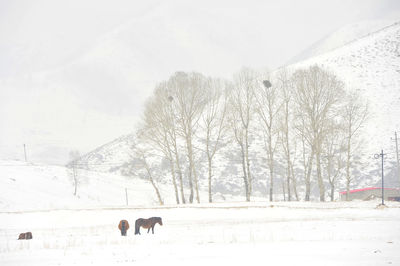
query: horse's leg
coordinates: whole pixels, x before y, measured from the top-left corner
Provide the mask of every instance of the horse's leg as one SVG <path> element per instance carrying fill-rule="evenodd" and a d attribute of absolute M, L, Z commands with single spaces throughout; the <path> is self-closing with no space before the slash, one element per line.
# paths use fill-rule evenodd
<path fill-rule="evenodd" d="M 122 236 L 126 236 L 126 228 L 125 223 L 126 222 L 122 221 L 121 226 L 121 234 Z"/>
<path fill-rule="evenodd" d="M 140 221 L 136 220 L 135 225 L 135 235 L 138 234 L 140 235 L 140 227 L 139 222 Z"/>
<path fill-rule="evenodd" d="M 151 228 L 150 226 L 148 229 L 148 234 Z"/>
<path fill-rule="evenodd" d="M 152 234 L 154 234 L 154 229 L 155 225 L 153 225 L 152 228 Z"/>

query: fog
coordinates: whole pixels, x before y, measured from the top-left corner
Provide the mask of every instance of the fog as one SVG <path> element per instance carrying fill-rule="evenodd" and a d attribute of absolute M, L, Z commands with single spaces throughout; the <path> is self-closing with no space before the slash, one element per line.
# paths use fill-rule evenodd
<path fill-rule="evenodd" d="M 143 103 L 155 85 L 177 71 L 197 71 L 210 75 L 228 78 L 243 66 L 274 69 L 286 64 L 293 58 L 312 45 L 336 30 L 355 22 L 375 20 L 395 21 L 400 18 L 400 4 L 397 0 L 387 1 L 323 1 L 313 0 L 291 1 L 217 1 L 114 1 L 22 1 L 0 1 L 0 159 L 23 159 L 23 144 L 27 145 L 29 161 L 57 164 L 66 163 L 70 149 L 76 149 L 84 153 L 133 130 L 140 117 Z"/>

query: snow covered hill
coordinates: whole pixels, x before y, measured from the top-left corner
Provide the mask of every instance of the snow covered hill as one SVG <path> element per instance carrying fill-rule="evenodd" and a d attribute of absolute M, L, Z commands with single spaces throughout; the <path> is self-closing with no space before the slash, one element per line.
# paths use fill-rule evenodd
<path fill-rule="evenodd" d="M 106 173 L 97 172 L 80 169 L 78 173 L 79 183 L 77 191 L 77 196 L 73 196 L 74 190 L 71 174 L 70 176 L 66 167 L 33 164 L 16 161 L 8 161 L 0 160 L 0 211 L 15 211 L 38 210 L 104 207 L 126 207 L 126 193 L 125 189 L 127 189 L 129 206 L 147 206 L 158 205 L 157 198 L 153 188 L 149 181 L 135 177 L 129 177 Z M 167 186 L 159 184 L 162 196 L 166 204 L 173 203 L 174 198 Z"/>
<path fill-rule="evenodd" d="M 361 155 L 363 164 L 357 169 L 357 175 L 352 187 L 374 186 L 380 180 L 379 161 L 372 157 L 383 148 L 387 155 L 385 163 L 386 182 L 391 186 L 399 186 L 394 160 L 394 144 L 391 140 L 395 130 L 400 131 L 400 64 L 400 23 L 392 25 L 344 46 L 290 66 L 292 69 L 318 64 L 333 72 L 344 81 L 348 89 L 358 90 L 369 102 L 371 117 L 368 124 L 362 129 L 366 144 Z M 63 90 L 63 78 L 72 75 L 74 81 L 79 69 L 84 73 L 93 67 L 105 68 L 117 71 L 121 66 L 115 66 L 109 61 L 114 55 L 133 68 L 135 62 L 128 52 L 125 62 L 121 52 L 129 50 L 129 41 L 132 36 L 145 35 L 145 32 L 136 33 L 129 30 L 135 25 L 133 21 L 131 25 L 124 25 L 106 38 L 99 48 L 78 62 L 60 70 L 36 77 L 49 85 L 48 90 L 52 88 L 49 84 L 60 82 L 57 93 Z M 82 167 L 89 170 L 88 175 L 92 177 L 91 171 L 103 171 L 97 174 L 111 183 L 113 178 L 125 180 L 121 175 L 128 175 L 137 174 L 131 168 L 132 153 L 131 148 L 134 141 L 134 135 L 124 135 L 84 155 L 81 161 Z M 217 158 L 220 172 L 215 172 L 215 176 L 224 178 L 216 178 L 213 185 L 215 190 L 223 193 L 243 195 L 240 176 L 235 151 L 226 146 L 224 158 Z M 255 185 L 255 191 L 265 196 L 265 182 L 266 170 L 262 152 L 256 150 L 252 165 L 255 176 L 259 177 Z M 167 194 L 172 194 L 172 189 L 166 168 L 161 170 L 156 176 L 162 185 L 166 187 Z M 202 189 L 206 187 L 204 158 L 198 158 L 200 165 L 200 182 Z M 89 114 L 87 120 L 99 120 L 99 128 L 93 128 L 91 137 L 96 138 L 96 130 L 107 130 L 100 127 L 102 118 L 98 116 L 91 117 Z M 124 185 L 119 185 L 117 196 L 119 204 L 124 204 Z M 53 104 L 58 108 L 66 98 L 62 92 L 59 96 L 60 101 Z M 110 49 L 122 40 L 122 50 Z M 128 72 L 119 73 L 130 79 Z M 114 121 L 113 117 L 107 117 L 108 120 Z M 85 196 L 91 202 L 96 201 Z M 8 179 L 9 184 L 13 184 L 12 180 Z M 62 178 L 67 179 L 65 172 Z M 150 184 L 148 189 L 153 193 Z M 343 189 L 342 183 L 338 189 Z M 39 115 L 35 111 L 32 115 Z M 100 204 L 105 203 L 100 199 Z"/>
<path fill-rule="evenodd" d="M 379 169 L 377 161 L 373 159 L 374 154 L 380 152 L 382 148 L 387 155 L 386 160 L 388 168 L 392 170 L 386 174 L 395 174 L 394 165 L 395 155 L 394 136 L 394 132 L 400 130 L 400 23 L 396 23 L 372 34 L 332 51 L 309 59 L 290 66 L 293 69 L 305 67 L 317 64 L 331 71 L 344 81 L 347 89 L 359 91 L 369 103 L 370 118 L 368 122 L 362 130 L 362 134 L 366 142 L 362 156 L 372 177 L 379 180 L 379 172 L 372 169 Z"/>
<path fill-rule="evenodd" d="M 78 169 L 78 180 L 77 195 L 74 196 L 73 180 L 71 171 L 65 167 L 40 164 L 35 164 L 18 161 L 0 160 L 0 212 L 11 212 L 66 209 L 108 208 L 148 207 L 160 205 L 154 189 L 147 177 L 139 174 L 127 176 L 117 174 L 118 168 L 113 173 L 81 169 Z M 176 204 L 172 185 L 154 176 L 155 181 L 165 205 L 167 206 Z M 236 197 L 225 195 L 225 197 L 214 197 L 215 202 L 243 200 L 243 197 Z M 204 200 L 207 196 L 207 191 L 201 190 L 200 195 Z M 104 167 L 114 167 L 118 164 L 106 163 Z M 90 167 L 91 169 L 98 168 L 99 164 Z M 101 149 L 101 151 L 108 151 L 108 149 Z M 102 153 L 96 153 L 99 157 Z"/>
<path fill-rule="evenodd" d="M 289 60 L 287 64 L 291 64 L 303 61 L 308 59 L 331 51 L 335 49 L 346 45 L 361 38 L 372 34 L 377 31 L 381 30 L 383 28 L 392 25 L 397 21 L 388 19 L 386 20 L 374 20 L 362 21 L 347 25 L 337 30 L 318 41 L 296 56 Z"/>
<path fill-rule="evenodd" d="M 394 161 L 394 144 L 391 140 L 395 130 L 400 131 L 400 72 L 400 24 L 396 23 L 390 26 L 330 52 L 306 60 L 290 66 L 293 69 L 310 66 L 316 64 L 323 66 L 334 73 L 345 82 L 347 89 L 360 91 L 369 103 L 370 113 L 370 119 L 362 130 L 366 145 L 364 146 L 360 155 L 362 162 L 356 170 L 356 178 L 353 184 L 354 187 L 372 186 L 380 181 L 379 162 L 372 157 L 383 148 L 387 155 L 385 164 L 386 170 L 386 181 L 389 186 L 400 186 Z M 100 163 L 99 169 L 107 171 L 123 173 L 123 164 L 129 161 L 131 155 L 127 146 L 132 143 L 133 135 L 122 137 L 90 153 L 83 157 L 83 162 L 96 166 Z M 239 181 L 234 173 L 229 173 L 225 167 L 222 172 L 225 178 L 222 185 L 229 187 Z M 262 167 L 262 163 L 256 162 L 253 166 L 256 174 L 263 176 L 263 170 L 256 167 Z M 121 168 L 110 167 L 107 163 L 116 164 L 120 162 Z M 260 180 L 259 189 L 263 190 L 263 184 L 264 180 Z M 344 184 L 341 184 L 343 190 Z"/>

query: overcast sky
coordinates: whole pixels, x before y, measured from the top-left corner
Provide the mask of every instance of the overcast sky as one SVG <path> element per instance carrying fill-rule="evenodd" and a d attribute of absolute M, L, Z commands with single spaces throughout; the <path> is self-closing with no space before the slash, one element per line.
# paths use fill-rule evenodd
<path fill-rule="evenodd" d="M 136 81 L 141 82 L 151 80 L 154 84 L 169 73 L 179 70 L 189 71 L 196 70 L 209 74 L 226 76 L 243 66 L 266 67 L 273 69 L 282 65 L 311 45 L 341 27 L 359 21 L 385 19 L 400 20 L 400 0 L 329 0 L 229 1 L 206 0 L 198 1 L 151 1 L 51 0 L 0 0 L 0 87 L 0 127 L 0 158 L 21 158 L 22 143 L 29 143 L 35 161 L 54 163 L 65 163 L 69 149 L 77 149 L 84 153 L 133 129 L 133 121 L 138 118 L 138 113 L 129 111 L 132 105 L 140 105 L 149 91 L 141 93 L 136 89 L 137 95 L 129 95 L 129 80 L 124 83 L 114 82 L 112 86 L 104 86 L 104 79 L 97 84 L 81 82 L 82 78 L 75 73 L 81 68 L 70 70 L 70 66 L 85 61 L 85 72 L 90 65 L 92 79 L 111 74 L 103 69 L 96 73 L 96 62 L 104 62 L 105 55 L 113 63 L 136 58 L 144 69 Z M 146 41 L 162 53 L 176 52 L 177 60 L 162 60 L 162 68 L 148 63 L 145 56 L 128 57 L 121 56 L 122 50 L 109 52 L 109 46 L 116 50 L 123 44 L 146 46 Z M 226 64 L 195 58 L 186 59 L 198 51 L 202 59 L 207 51 Z M 57 74 L 39 74 L 44 80 L 39 83 L 31 81 L 33 75 L 50 72 Z M 170 40 L 165 40 L 162 23 L 166 23 L 167 34 L 177 34 Z M 131 31 L 140 32 L 139 27 L 155 32 L 134 35 Z M 188 48 L 179 59 L 179 49 L 173 46 Z M 62 80 L 57 80 L 59 69 L 63 69 Z M 164 41 L 164 47 L 156 48 L 159 40 Z M 132 37 L 126 42 L 126 36 L 132 33 Z M 120 79 L 119 72 L 112 79 Z M 65 87 L 59 88 L 53 84 L 61 84 Z M 142 35 L 151 39 L 140 39 Z M 95 53 L 101 49 L 101 56 Z M 179 31 L 170 30 L 175 26 Z M 51 84 L 47 79 L 52 76 Z"/>
<path fill-rule="evenodd" d="M 139 17 L 162 3 L 169 3 L 175 9 L 178 16 L 183 16 L 188 9 L 195 10 L 200 14 L 205 11 L 212 11 L 219 12 L 222 19 L 237 15 L 238 30 L 244 19 L 262 25 L 268 38 L 266 45 L 270 51 L 267 58 L 262 58 L 271 67 L 277 67 L 309 45 L 344 25 L 363 20 L 394 18 L 399 18 L 400 1 L 394 0 L 323 0 L 297 0 L 257 1 L 252 0 L 240 1 L 156 1 L 152 0 L 142 1 L 121 0 L 117 1 L 88 0 L 84 1 L 74 0 L 39 0 L 35 1 L 25 0 L 0 0 L 0 54 L 1 58 L 0 67 L 0 76 L 22 73 L 27 70 L 33 71 L 62 64 L 88 49 L 102 36 L 117 26 L 135 17 Z M 42 59 L 37 57 L 47 57 L 46 50 L 51 52 L 51 58 Z M 17 52 L 22 56 L 15 58 Z M 251 31 L 251 27 L 244 30 Z"/>

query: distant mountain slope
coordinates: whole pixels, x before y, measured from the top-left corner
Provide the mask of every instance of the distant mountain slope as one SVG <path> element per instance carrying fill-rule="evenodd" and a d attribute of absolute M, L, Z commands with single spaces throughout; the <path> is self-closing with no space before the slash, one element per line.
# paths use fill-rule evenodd
<path fill-rule="evenodd" d="M 103 145 L 92 151 L 82 156 L 79 162 L 81 164 L 80 167 L 91 170 L 115 173 L 124 175 L 129 175 L 129 166 L 130 160 L 133 156 L 132 148 L 134 144 L 134 134 L 128 134 L 120 137 L 108 143 Z"/>
<path fill-rule="evenodd" d="M 394 131 L 400 131 L 400 27 L 400 23 L 396 23 L 392 25 L 340 48 L 334 50 L 330 52 L 309 59 L 290 66 L 289 67 L 294 69 L 299 68 L 306 67 L 317 64 L 322 66 L 331 71 L 344 81 L 348 90 L 358 90 L 369 102 L 370 113 L 371 117 L 368 124 L 363 130 L 364 134 L 368 141 L 368 153 L 379 152 L 381 148 L 388 150 L 393 151 L 393 144 L 389 138 L 394 136 Z"/>
<path fill-rule="evenodd" d="M 370 118 L 362 131 L 362 135 L 365 140 L 365 145 L 363 149 L 363 154 L 359 154 L 366 166 L 362 169 L 363 174 L 356 182 L 363 186 L 374 182 L 379 183 L 380 178 L 379 163 L 374 158 L 374 154 L 379 153 L 383 149 L 386 154 L 385 163 L 387 182 L 393 186 L 400 186 L 395 165 L 395 148 L 393 139 L 395 131 L 400 132 L 400 22 L 393 24 L 365 37 L 329 52 L 289 66 L 293 69 L 302 68 L 317 64 L 331 71 L 344 81 L 347 89 L 359 91 L 369 103 Z M 363 175 L 369 175 L 368 179 L 364 179 Z"/>
<path fill-rule="evenodd" d="M 363 21 L 347 25 L 337 30 L 318 41 L 288 61 L 287 64 L 293 64 L 331 51 L 337 48 L 339 48 L 368 35 L 380 30 L 385 27 L 390 26 L 397 21 L 391 20 L 370 20 L 368 21 Z"/>
<path fill-rule="evenodd" d="M 358 156 L 363 160 L 356 170 L 356 179 L 353 184 L 354 187 L 374 186 L 380 179 L 379 162 L 373 158 L 374 153 L 379 153 L 382 147 L 387 154 L 385 167 L 386 181 L 391 186 L 399 186 L 399 181 L 396 174 L 396 168 L 394 162 L 394 146 L 391 138 L 395 130 L 400 130 L 400 26 L 399 22 L 330 52 L 312 58 L 289 66 L 292 69 L 302 68 L 317 64 L 331 71 L 344 81 L 348 90 L 358 90 L 369 102 L 371 117 L 369 121 L 362 130 L 366 145 Z M 127 164 L 131 155 L 127 145 L 131 145 L 133 136 L 129 135 L 120 138 L 84 156 L 82 160 L 90 165 L 90 169 L 99 169 L 106 171 L 123 173 L 128 170 Z M 217 178 L 218 182 L 213 186 L 229 193 L 240 193 L 240 185 L 241 181 L 238 177 L 239 173 L 234 171 L 235 167 L 230 160 L 235 161 L 234 149 L 227 147 L 224 158 L 218 163 L 221 167 L 220 172 L 214 174 L 224 176 L 224 178 Z M 254 159 L 253 168 L 255 176 L 265 176 L 262 159 L 263 153 L 257 150 L 258 154 Z M 258 181 L 256 190 L 263 194 L 265 190 L 264 180 L 262 178 Z M 339 184 L 340 189 L 344 189 L 344 184 Z M 164 175 L 164 181 L 168 182 L 168 177 Z M 121 164 L 121 167 L 115 167 L 114 164 Z M 200 182 L 204 177 L 202 173 L 200 177 Z M 97 163 L 102 164 L 97 167 Z"/>

